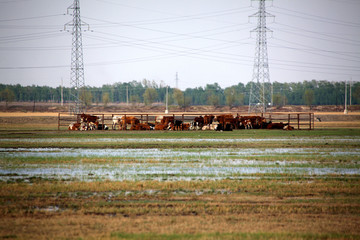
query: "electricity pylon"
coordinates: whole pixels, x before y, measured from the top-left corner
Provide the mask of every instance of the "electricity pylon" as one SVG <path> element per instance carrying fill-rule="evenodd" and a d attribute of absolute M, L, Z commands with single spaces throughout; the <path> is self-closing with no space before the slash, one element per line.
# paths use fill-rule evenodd
<path fill-rule="evenodd" d="M 84 94 L 85 89 L 84 66 L 83 58 L 82 37 L 82 26 L 85 25 L 89 27 L 89 25 L 82 21 L 80 17 L 80 5 L 79 0 L 74 0 L 73 4 L 66 10 L 69 15 L 69 10 L 73 9 L 73 20 L 64 26 L 64 31 L 68 27 L 72 27 L 72 43 L 71 64 L 70 85 L 71 89 L 70 95 L 74 101 L 72 105 L 70 105 L 70 113 L 77 114 L 81 113 L 85 111 L 85 105 L 82 99 L 81 95 Z"/>
<path fill-rule="evenodd" d="M 256 17 L 258 21 L 257 22 L 257 27 L 250 32 L 256 32 L 256 46 L 252 80 L 251 81 L 251 86 L 249 100 L 249 107 L 248 112 L 260 112 L 265 113 L 268 106 L 272 105 L 272 86 L 270 80 L 268 59 L 267 44 L 267 32 L 273 32 L 266 27 L 266 18 L 275 16 L 266 12 L 266 0 L 256 0 L 259 1 L 259 8 L 258 12 L 249 17 Z"/>

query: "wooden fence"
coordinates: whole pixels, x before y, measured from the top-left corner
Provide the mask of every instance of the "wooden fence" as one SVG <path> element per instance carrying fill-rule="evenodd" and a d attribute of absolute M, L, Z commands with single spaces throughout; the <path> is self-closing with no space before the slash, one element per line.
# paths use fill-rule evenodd
<path fill-rule="evenodd" d="M 107 125 L 111 130 L 112 126 L 112 120 L 114 116 L 132 116 L 138 118 L 142 123 L 146 123 L 150 122 L 154 123 L 157 116 L 172 116 L 176 119 L 185 122 L 189 122 L 193 121 L 195 117 L 203 116 L 208 115 L 217 115 L 228 114 L 244 116 L 252 116 L 256 115 L 261 116 L 266 118 L 266 121 L 279 122 L 283 122 L 284 124 L 288 124 L 298 130 L 310 130 L 314 129 L 314 113 L 269 113 L 262 114 L 234 113 L 226 113 L 222 112 L 216 113 L 209 113 L 204 112 L 200 113 L 175 113 L 171 114 L 151 113 L 105 113 L 92 113 L 90 114 L 99 117 L 99 123 Z M 58 130 L 66 128 L 72 123 L 76 122 L 80 122 L 80 114 L 75 115 L 71 115 L 67 113 L 58 113 Z"/>

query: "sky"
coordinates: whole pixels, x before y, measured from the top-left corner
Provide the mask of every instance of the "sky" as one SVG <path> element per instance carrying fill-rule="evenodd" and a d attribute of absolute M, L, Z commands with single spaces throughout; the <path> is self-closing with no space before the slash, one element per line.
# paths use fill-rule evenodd
<path fill-rule="evenodd" d="M 251 16 L 257 12 L 259 1 L 252 0 L 80 0 L 81 19 L 84 23 L 82 37 L 86 85 L 94 87 L 120 82 L 141 81 L 145 79 L 176 88 L 176 73 L 178 73 L 178 87 L 183 90 L 187 88 L 204 87 L 208 84 L 218 83 L 223 89 L 241 82 L 245 84 L 252 80 L 256 42 L 256 33 L 252 32 L 257 26 L 257 19 Z M 267 42 L 271 82 L 288 82 L 317 80 L 340 81 L 349 80 L 360 81 L 360 0 L 275 0 L 267 1 L 266 12 L 275 16 L 267 18 L 268 35 Z M 72 5 L 73 0 L 0 0 L 0 83 L 7 84 L 35 85 L 56 87 L 61 85 L 70 86 L 70 75 L 72 34 L 70 28 L 63 28 L 66 23 L 72 22 L 72 16 L 67 13 L 67 8 Z"/>

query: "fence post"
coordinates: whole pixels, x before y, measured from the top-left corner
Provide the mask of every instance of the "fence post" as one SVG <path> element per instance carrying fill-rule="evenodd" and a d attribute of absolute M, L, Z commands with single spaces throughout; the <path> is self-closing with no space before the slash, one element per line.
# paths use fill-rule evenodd
<path fill-rule="evenodd" d="M 290 120 L 290 114 L 288 114 L 288 126 L 290 126 L 290 122 L 291 118 Z"/>
<path fill-rule="evenodd" d="M 298 130 L 300 130 L 300 115 L 298 112 L 297 116 L 297 120 Z"/>
<path fill-rule="evenodd" d="M 102 130 L 105 130 L 105 128 L 104 125 L 105 127 L 104 122 L 104 114 L 102 114 Z"/>
<path fill-rule="evenodd" d="M 310 112 L 309 115 L 309 128 L 310 126 L 309 130 L 312 130 L 312 116 L 311 118 L 312 114 Z"/>
<path fill-rule="evenodd" d="M 182 114 L 182 119 L 181 130 L 184 130 L 184 114 Z"/>
<path fill-rule="evenodd" d="M 127 130 L 127 118 L 125 113 L 124 118 L 125 118 L 124 121 L 125 130 Z M 123 129 L 122 128 L 122 130 L 123 130 Z"/>
<path fill-rule="evenodd" d="M 60 115 L 61 115 L 59 111 L 58 116 L 58 132 L 60 129 Z"/>

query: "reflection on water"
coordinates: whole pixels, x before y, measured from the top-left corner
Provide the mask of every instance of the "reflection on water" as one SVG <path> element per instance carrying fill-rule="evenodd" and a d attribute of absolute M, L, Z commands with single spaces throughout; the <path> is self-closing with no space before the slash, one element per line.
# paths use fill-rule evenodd
<path fill-rule="evenodd" d="M 147 179 L 162 180 L 227 179 L 225 178 L 235 179 L 247 177 L 252 174 L 288 174 L 300 176 L 347 175 L 360 175 L 360 169 L 351 166 L 347 167 L 342 166 L 334 167 L 301 167 L 301 164 L 312 164 L 311 162 L 301 161 L 301 156 L 313 156 L 316 164 L 316 156 L 359 156 L 360 149 L 352 149 L 346 153 L 343 149 L 292 148 L 250 149 L 124 149 L 72 149 L 50 148 L 0 148 L 0 159 L 6 159 L 7 164 L 0 165 L 0 180 L 27 179 L 33 177 L 39 177 L 53 179 L 94 181 L 99 180 L 143 180 Z M 54 165 L 54 161 L 48 164 L 31 164 L 30 159 L 35 157 L 46 158 L 68 157 L 83 158 L 94 158 L 111 159 L 102 163 L 94 164 L 84 164 L 80 161 L 75 164 L 63 163 Z M 260 161 L 255 158 L 259 156 L 269 156 L 279 159 L 276 161 Z M 290 163 L 283 160 L 282 156 L 291 154 L 297 157 Z M 11 159 L 24 158 L 20 166 L 11 165 Z M 121 161 L 110 161 L 118 157 Z M 248 160 L 250 156 L 253 160 Z"/>
<path fill-rule="evenodd" d="M 74 149 L 64 148 L 0 148 L 0 157 L 4 158 L 11 157 L 121 157 L 144 158 L 161 158 L 168 157 L 166 158 L 193 157 L 203 157 L 210 156 L 215 158 L 218 157 L 223 157 L 231 155 L 236 156 L 263 156 L 283 154 L 310 154 L 321 155 L 325 154 L 336 155 L 353 155 L 358 156 L 360 153 L 360 149 L 352 149 L 346 152 L 335 149 L 307 148 L 275 148 L 261 149 L 257 148 L 235 149 L 189 149 L 155 149 L 157 148 L 145 149 L 84 149 L 78 148 Z"/>

